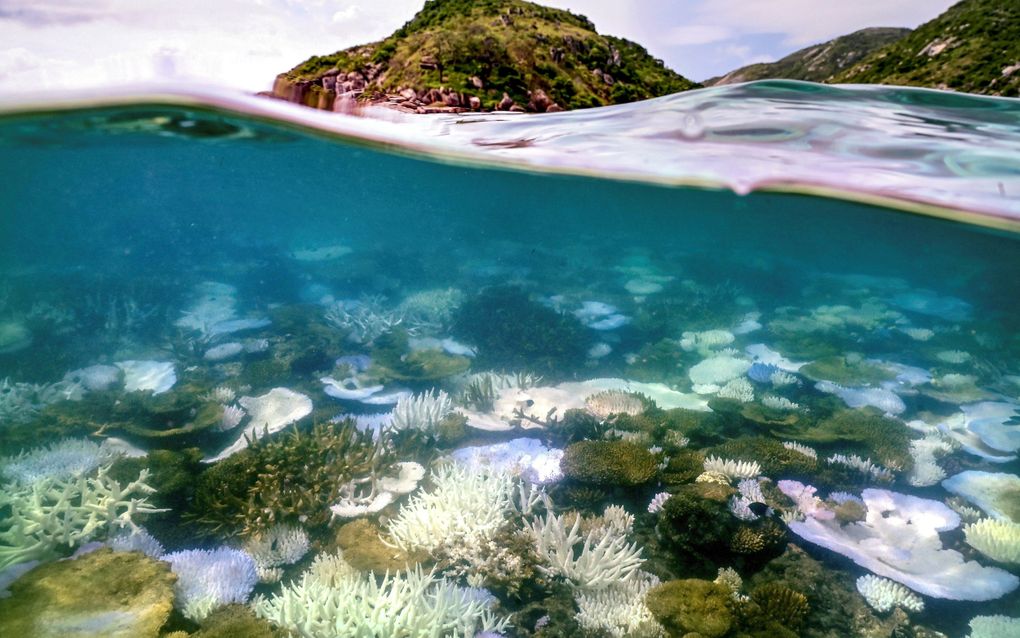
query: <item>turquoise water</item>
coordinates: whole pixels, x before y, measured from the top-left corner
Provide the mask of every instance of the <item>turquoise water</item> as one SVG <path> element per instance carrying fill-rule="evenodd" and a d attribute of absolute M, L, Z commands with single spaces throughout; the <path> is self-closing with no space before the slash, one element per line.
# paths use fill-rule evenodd
<path fill-rule="evenodd" d="M 14 455 L 70 437 L 98 442 L 113 438 L 150 453 L 148 461 L 113 460 L 114 477 L 152 469 L 152 504 L 172 511 L 134 517 L 170 552 L 241 544 L 281 522 L 304 530 L 313 549 L 282 569 L 282 581 L 257 585 L 259 615 L 278 621 L 269 602 L 339 542 L 329 508 L 351 495 L 338 489 L 359 476 L 396 475 L 395 461 L 416 461 L 426 467 L 458 449 L 530 437 L 553 458 L 541 471 L 521 461 L 518 482 L 543 485 L 551 500 L 531 513 L 506 508 L 498 530 L 432 531 L 433 542 L 414 544 L 439 587 L 487 587 L 487 614 L 509 619 L 504 635 L 600 635 L 580 617 L 596 590 L 639 600 L 637 581 L 716 578 L 719 568 L 735 568 L 745 584 L 729 601 L 730 635 L 787 626 L 804 636 L 843 635 L 857 610 L 872 621 L 964 636 L 974 615 L 1017 614 L 1016 562 L 996 561 L 967 542 L 959 523 L 929 541 L 977 563 L 947 590 L 988 578 L 989 587 L 956 601 L 928 583 L 945 556 L 888 570 L 843 557 L 800 532 L 815 520 L 774 487 L 783 479 L 815 485 L 819 496 L 876 488 L 942 503 L 955 494 L 940 481 L 971 470 L 1002 474 L 1008 489 L 989 498 L 951 501 L 967 525 L 988 515 L 1016 525 L 1020 399 L 1019 107 L 1012 101 L 893 89 L 843 91 L 793 83 L 759 83 L 618 107 L 544 117 L 343 120 L 246 98 L 122 99 L 121 105 L 12 111 L 0 124 L 0 451 L 7 495 L 27 494 L 42 480 L 67 480 L 74 464 L 40 454 L 36 476 L 18 475 Z M 642 572 L 598 587 L 553 566 L 528 530 L 556 514 L 596 517 L 613 504 L 635 516 L 621 542 L 642 548 Z M 292 458 L 244 451 L 220 461 L 243 431 L 255 432 L 253 401 L 278 387 L 303 396 L 263 443 L 324 427 L 354 438 L 339 456 L 310 444 L 336 479 L 324 481 Z M 761 499 L 775 512 L 746 520 L 730 510 L 739 477 L 712 495 L 696 482 L 704 456 L 760 463 Z M 36 549 L 16 532 L 24 515 L 8 501 L 0 531 L 0 565 L 62 557 L 82 544 L 118 535 L 118 524 L 103 525 L 69 544 L 35 531 Z M 898 620 L 866 606 L 853 584 L 869 570 L 898 580 L 924 596 L 925 609 Z M 350 433 L 393 421 L 383 397 L 431 392 L 449 394 L 433 418 L 397 403 L 398 421 L 370 461 L 371 435 Z M 438 478 L 366 517 L 392 542 L 409 502 L 443 486 Z M 256 500 L 269 483 L 309 493 L 308 499 L 267 501 L 265 520 L 217 491 Z M 777 609 L 763 585 L 785 586 L 806 597 L 807 615 Z M 167 628 L 193 630 L 205 620 L 179 594 Z M 512 569 L 471 546 L 478 539 L 507 546 L 529 569 Z M 653 457 L 651 474 L 632 481 L 599 466 L 620 457 L 631 470 Z M 436 635 L 472 635 L 486 626 L 478 609 Z M 567 450 L 560 477 L 558 451 L 585 439 L 630 441 L 630 447 Z M 853 453 L 887 469 L 870 473 L 825 459 Z M 625 627 L 621 619 L 605 635 L 660 635 L 656 624 Z M 812 447 L 818 460 L 776 452 L 781 441 Z M 648 512 L 649 501 L 661 492 L 681 495 L 660 513 Z M 876 526 L 844 512 L 835 532 Z M 223 414 L 240 406 L 248 412 L 229 428 Z M 138 378 L 133 361 L 163 365 Z M 766 539 L 752 552 L 731 539 Z M 591 616 L 626 615 L 608 603 Z M 926 441 L 938 451 L 923 459 L 916 441 Z M 819 561 L 817 577 L 796 560 Z M 175 480 L 160 467 L 177 458 Z"/>

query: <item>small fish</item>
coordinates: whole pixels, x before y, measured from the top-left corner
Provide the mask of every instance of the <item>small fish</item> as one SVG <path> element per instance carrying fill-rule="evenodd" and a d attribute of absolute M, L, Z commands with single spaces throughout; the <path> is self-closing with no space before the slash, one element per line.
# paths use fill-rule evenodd
<path fill-rule="evenodd" d="M 753 502 L 748 505 L 748 509 L 757 516 L 762 517 L 768 515 L 771 509 L 767 504 L 760 502 Z"/>

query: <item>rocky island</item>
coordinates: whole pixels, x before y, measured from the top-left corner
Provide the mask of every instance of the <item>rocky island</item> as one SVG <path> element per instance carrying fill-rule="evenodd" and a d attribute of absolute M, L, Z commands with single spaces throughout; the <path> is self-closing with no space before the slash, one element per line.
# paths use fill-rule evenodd
<path fill-rule="evenodd" d="M 310 58 L 276 78 L 271 96 L 325 110 L 348 111 L 363 102 L 384 102 L 402 110 L 420 113 L 477 110 L 547 112 L 624 103 L 688 90 L 701 86 L 674 72 L 639 45 L 625 39 L 599 34 L 587 17 L 521 0 L 429 0 L 411 20 L 384 40 Z"/>

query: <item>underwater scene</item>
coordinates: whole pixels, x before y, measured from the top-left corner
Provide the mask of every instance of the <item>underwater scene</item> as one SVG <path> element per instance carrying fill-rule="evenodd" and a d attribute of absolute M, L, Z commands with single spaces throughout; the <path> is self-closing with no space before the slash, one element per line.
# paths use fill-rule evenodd
<path fill-rule="evenodd" d="M 783 81 L 698 91 L 624 106 L 542 116 L 359 118 L 322 114 L 257 98 L 192 95 L 7 107 L 0 125 L 0 636 L 593 637 L 981 637 L 1020 636 L 1020 103 L 910 89 L 836 89 Z"/>

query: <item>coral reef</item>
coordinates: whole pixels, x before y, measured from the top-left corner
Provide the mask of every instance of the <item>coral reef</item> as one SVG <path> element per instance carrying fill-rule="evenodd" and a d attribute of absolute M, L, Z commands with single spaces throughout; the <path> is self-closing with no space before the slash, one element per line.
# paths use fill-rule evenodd
<path fill-rule="evenodd" d="M 734 605 L 730 588 L 707 580 L 688 579 L 668 581 L 650 589 L 647 594 L 645 601 L 648 608 L 657 621 L 663 625 L 672 636 L 683 636 L 689 634 L 695 634 L 710 638 L 720 638 L 728 633 L 735 624 Z"/>
<path fill-rule="evenodd" d="M 492 609 L 493 597 L 483 590 L 459 587 L 449 581 L 418 569 L 387 575 L 379 580 L 369 575 L 363 577 L 347 565 L 340 555 L 325 559 L 320 556 L 309 570 L 301 578 L 270 597 L 257 596 L 252 605 L 257 615 L 288 631 L 310 638 L 330 638 L 343 635 L 355 635 L 367 638 L 388 638 L 392 636 L 423 638 L 439 635 L 448 635 L 469 638 L 480 632 L 503 632 L 509 619 L 496 616 Z M 331 560 L 330 566 L 323 566 L 324 560 Z"/>
<path fill-rule="evenodd" d="M 809 607 L 806 597 L 802 594 L 781 584 L 772 583 L 760 586 L 754 589 L 751 594 L 751 600 L 757 604 L 765 615 L 782 626 L 796 630 L 803 622 L 809 611 Z"/>
<path fill-rule="evenodd" d="M 506 523 L 511 507 L 513 480 L 509 474 L 470 470 L 458 465 L 443 465 L 434 470 L 431 477 L 433 490 L 413 495 L 388 524 L 387 533 L 395 545 L 408 551 L 418 549 L 433 552 L 445 544 L 458 543 L 482 543 L 492 538 Z"/>
<path fill-rule="evenodd" d="M 530 299 L 520 288 L 505 286 L 488 288 L 464 302 L 456 315 L 453 331 L 478 347 L 477 365 L 498 369 L 525 370 L 542 374 L 565 375 L 583 365 L 593 341 L 587 329 L 572 315 L 559 313 Z"/>
<path fill-rule="evenodd" d="M 586 533 L 579 531 L 583 520 L 577 515 L 569 528 L 563 517 L 550 513 L 530 523 L 531 532 L 536 540 L 538 552 L 550 565 L 544 571 L 562 576 L 579 588 L 590 590 L 603 589 L 627 580 L 639 570 L 644 561 L 640 556 L 641 550 L 633 543 L 627 543 L 627 535 L 631 530 L 633 516 L 623 522 L 610 520 L 597 525 L 590 526 Z"/>
<path fill-rule="evenodd" d="M 705 453 L 723 458 L 744 459 L 751 459 L 759 464 L 761 474 L 774 477 L 808 478 L 817 474 L 819 465 L 816 458 L 796 447 L 792 448 L 774 439 L 758 436 L 731 438 L 723 443 L 707 449 Z"/>
<path fill-rule="evenodd" d="M 842 554 L 875 573 L 899 582 L 920 593 L 938 598 L 980 601 L 998 598 L 1020 587 L 1020 578 L 998 568 L 984 567 L 973 561 L 966 561 L 960 553 L 943 547 L 938 533 L 954 529 L 960 524 L 959 516 L 940 502 L 878 489 L 865 489 L 861 495 L 868 512 L 864 521 L 840 525 L 831 510 L 820 506 L 803 521 L 789 522 L 789 529 L 802 538 Z M 791 485 L 783 486 L 794 482 L 781 481 L 780 486 L 787 494 Z"/>
<path fill-rule="evenodd" d="M 924 610 L 924 603 L 921 598 L 902 585 L 888 579 L 868 574 L 858 578 L 856 582 L 856 588 L 867 601 L 872 608 L 880 612 L 888 612 L 897 606 L 909 611 L 919 612 Z"/>
<path fill-rule="evenodd" d="M 453 410 L 453 404 L 448 394 L 443 390 L 433 391 L 402 397 L 397 401 L 392 414 L 392 427 L 396 432 L 407 431 L 418 431 L 428 436 L 437 436 L 440 422 Z"/>
<path fill-rule="evenodd" d="M 148 498 L 155 490 L 146 483 L 148 472 L 144 469 L 134 481 L 123 485 L 109 477 L 106 466 L 100 466 L 94 473 L 67 478 L 42 478 L 28 485 L 6 484 L 0 492 L 0 508 L 5 508 L 8 513 L 0 522 L 0 569 L 19 562 L 55 558 L 62 551 L 122 529 L 137 529 L 137 516 L 160 511 L 148 504 Z"/>
<path fill-rule="evenodd" d="M 270 583 L 279 581 L 283 574 L 282 567 L 298 562 L 310 549 L 308 534 L 301 528 L 285 524 L 278 524 L 263 532 L 257 533 L 246 539 L 242 548 L 254 560 L 259 581 L 263 583 Z"/>
<path fill-rule="evenodd" d="M 882 465 L 908 471 L 913 464 L 910 446 L 912 440 L 916 435 L 899 421 L 876 415 L 866 410 L 840 410 L 830 417 L 819 422 L 812 428 L 793 436 L 799 443 L 838 444 L 844 449 L 862 456 L 874 458 Z"/>
<path fill-rule="evenodd" d="M 627 441 L 582 441 L 572 444 L 565 449 L 560 465 L 566 477 L 584 483 L 603 486 L 637 486 L 649 481 L 656 475 L 658 462 L 647 449 Z"/>
<path fill-rule="evenodd" d="M 580 627 L 587 632 L 601 632 L 612 638 L 661 638 L 665 633 L 644 602 L 644 598 L 650 589 L 660 584 L 658 578 L 644 573 L 617 586 L 594 591 L 579 591 L 575 598 L 578 609 L 575 619 Z"/>
<path fill-rule="evenodd" d="M 401 328 L 397 328 L 377 337 L 372 351 L 373 357 L 369 374 L 383 382 L 394 381 L 413 381 L 420 382 L 437 380 L 464 373 L 471 367 L 471 361 L 468 357 L 457 354 L 450 354 L 439 348 L 415 349 L 411 348 L 407 331 Z"/>
<path fill-rule="evenodd" d="M 169 564 L 177 578 L 174 584 L 175 598 L 174 604 L 188 619 L 199 622 L 217 608 L 232 603 L 245 603 L 259 580 L 255 560 L 246 552 L 230 548 L 221 548 L 213 550 L 185 550 L 164 555 L 163 560 Z"/>
<path fill-rule="evenodd" d="M 304 524 L 310 526 L 323 525 L 330 516 L 329 505 L 338 501 L 345 482 L 370 473 L 376 453 L 370 434 L 359 432 L 352 421 L 315 425 L 309 433 L 296 428 L 286 435 L 256 440 L 246 449 L 209 467 L 198 478 L 188 516 L 210 533 L 239 534 L 247 535 L 267 530 L 277 523 Z"/>
<path fill-rule="evenodd" d="M 1002 563 L 1009 563 L 1020 564 L 1020 524 L 1005 520 L 983 519 L 964 527 L 966 542 L 986 556 Z"/>

